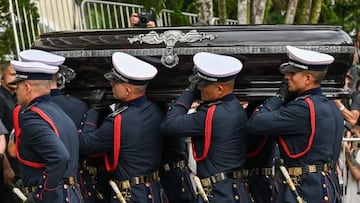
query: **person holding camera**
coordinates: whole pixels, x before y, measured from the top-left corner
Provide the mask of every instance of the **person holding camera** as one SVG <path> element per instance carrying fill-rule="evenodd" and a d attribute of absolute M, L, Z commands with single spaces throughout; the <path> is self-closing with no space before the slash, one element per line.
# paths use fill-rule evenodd
<path fill-rule="evenodd" d="M 140 27 L 144 27 L 151 28 L 156 27 L 156 23 L 155 22 L 153 19 L 152 15 L 149 13 L 143 12 L 145 13 L 139 13 L 141 14 L 136 13 L 132 13 L 130 19 L 130 26 L 131 28 Z"/>

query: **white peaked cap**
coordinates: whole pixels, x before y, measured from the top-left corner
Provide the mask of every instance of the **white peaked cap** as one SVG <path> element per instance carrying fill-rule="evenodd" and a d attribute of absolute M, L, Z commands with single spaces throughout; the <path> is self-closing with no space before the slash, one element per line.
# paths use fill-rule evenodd
<path fill-rule="evenodd" d="M 25 62 L 40 62 L 46 64 L 55 66 L 59 66 L 63 64 L 65 60 L 65 57 L 61 56 L 48 52 L 42 50 L 32 49 L 28 49 L 30 50 L 25 50 L 20 52 L 19 55 L 21 60 Z"/>
<path fill-rule="evenodd" d="M 287 72 L 297 72 L 306 70 L 317 71 L 326 70 L 329 64 L 333 63 L 334 61 L 334 57 L 328 54 L 298 48 L 291 46 L 286 46 L 287 54 L 288 54 L 289 62 L 285 63 L 280 66 L 280 72 L 284 73 Z"/>
<path fill-rule="evenodd" d="M 51 80 L 54 73 L 55 74 L 59 69 L 57 66 L 53 66 L 38 62 L 29 62 L 15 61 L 15 60 L 10 62 L 11 66 L 12 65 L 16 72 L 16 76 L 15 80 L 14 80 L 9 83 L 14 84 L 26 80 Z"/>
<path fill-rule="evenodd" d="M 112 62 L 114 67 L 112 71 L 104 75 L 105 78 L 111 81 L 125 82 L 137 85 L 141 85 L 145 84 L 149 81 L 155 77 L 158 71 L 154 66 L 135 57 L 126 53 L 121 52 L 117 52 L 112 55 Z"/>
<path fill-rule="evenodd" d="M 195 66 L 198 71 L 197 75 L 201 78 L 201 79 L 211 81 L 209 82 L 226 81 L 232 79 L 241 71 L 243 66 L 240 60 L 234 57 L 230 56 L 216 54 L 204 52 L 201 52 L 194 55 L 193 60 Z"/>

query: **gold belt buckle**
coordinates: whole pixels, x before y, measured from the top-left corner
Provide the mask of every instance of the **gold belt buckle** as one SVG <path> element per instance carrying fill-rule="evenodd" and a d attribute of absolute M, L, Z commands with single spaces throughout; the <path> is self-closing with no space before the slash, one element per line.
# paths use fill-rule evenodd
<path fill-rule="evenodd" d="M 301 175 L 302 173 L 302 168 L 300 167 L 293 167 L 288 169 L 290 175 L 297 176 Z"/>
<path fill-rule="evenodd" d="M 200 180 L 202 185 L 204 186 L 202 187 L 207 187 L 211 185 L 211 180 L 209 178 L 205 178 Z"/>
<path fill-rule="evenodd" d="M 97 168 L 96 167 L 86 166 L 86 169 L 90 175 L 97 175 Z"/>
<path fill-rule="evenodd" d="M 317 171 L 316 165 L 308 165 L 309 174 L 310 173 L 318 172 Z"/>
<path fill-rule="evenodd" d="M 121 181 L 121 188 L 124 189 L 128 189 L 132 186 L 130 186 L 130 181 L 128 180 L 124 180 L 126 181 Z"/>
<path fill-rule="evenodd" d="M 68 177 L 68 184 L 70 185 L 74 185 L 75 183 L 75 177 Z"/>

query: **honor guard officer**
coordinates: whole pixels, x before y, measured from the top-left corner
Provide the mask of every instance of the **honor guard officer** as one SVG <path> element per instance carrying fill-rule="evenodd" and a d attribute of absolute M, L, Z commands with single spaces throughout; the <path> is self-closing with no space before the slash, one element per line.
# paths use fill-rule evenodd
<path fill-rule="evenodd" d="M 289 184 L 279 183 L 279 194 L 276 202 L 338 202 L 339 194 L 339 185 L 335 170 L 335 164 L 339 157 L 344 126 L 343 118 L 339 109 L 335 106 L 333 101 L 328 100 L 323 94 L 320 86 L 321 80 L 325 77 L 328 66 L 335 60 L 331 55 L 296 48 L 291 46 L 286 46 L 289 62 L 281 65 L 280 70 L 287 82 L 281 85 L 278 96 L 273 97 L 266 101 L 256 110 L 247 123 L 247 130 L 250 136 L 258 135 L 259 136 L 265 135 L 278 138 L 279 144 L 280 156 L 283 160 L 288 173 L 296 187 L 290 190 Z M 290 97 L 290 93 L 295 93 L 295 97 Z M 285 170 L 281 170 L 285 174 Z M 279 169 L 284 169 L 283 166 Z"/>
<path fill-rule="evenodd" d="M 69 95 L 64 95 L 61 90 L 58 86 L 58 81 L 62 81 L 60 83 L 62 88 L 65 87 L 66 80 L 68 82 L 76 76 L 73 70 L 65 66 L 62 66 L 65 61 L 65 57 L 54 54 L 42 50 L 30 49 L 19 52 L 19 54 L 21 61 L 28 62 L 40 62 L 45 64 L 59 67 L 59 71 L 53 75 L 51 82 L 51 90 L 50 94 L 51 100 L 59 106 L 73 121 L 77 128 L 78 132 L 81 132 L 81 130 L 88 108 L 87 104 L 83 101 L 79 99 Z M 93 160 L 88 159 L 84 160 L 84 156 L 80 158 L 79 175 L 79 182 L 83 198 L 85 203 L 91 203 L 96 202 L 96 193 L 93 188 L 92 180 L 89 171 L 94 172 L 98 170 L 89 170 L 90 164 Z"/>
<path fill-rule="evenodd" d="M 245 124 L 247 120 L 246 113 L 233 93 L 234 83 L 234 79 L 242 68 L 242 63 L 237 59 L 233 57 L 202 52 L 194 55 L 193 60 L 197 72 L 189 77 L 190 85 L 172 104 L 169 109 L 162 125 L 162 129 L 164 133 L 171 136 L 188 137 L 192 138 L 194 153 L 194 158 L 197 162 L 197 174 L 200 179 L 201 185 L 198 184 L 198 190 L 202 194 L 203 201 L 218 202 L 249 202 L 248 194 L 243 182 L 243 178 L 247 175 L 245 170 L 241 170 L 245 162 L 246 143 Z M 196 88 L 200 91 L 202 103 L 196 110 L 196 112 L 191 114 L 187 113 L 193 102 L 197 98 L 198 92 Z M 201 192 L 201 186 L 205 193 Z"/>
<path fill-rule="evenodd" d="M 57 87 L 57 81 L 61 80 L 62 87 L 64 87 L 66 81 L 69 81 L 69 78 L 64 78 L 71 74 L 72 77 L 75 77 L 75 74 L 73 70 L 66 67 L 67 66 L 62 66 L 65 60 L 65 57 L 50 53 L 45 51 L 33 49 L 28 49 L 30 50 L 25 50 L 20 52 L 19 54 L 21 61 L 28 62 L 40 62 L 45 64 L 59 67 L 59 71 L 53 75 L 51 86 L 51 91 L 50 95 L 53 102 L 60 106 L 63 110 L 74 122 L 79 131 L 81 124 L 84 120 L 84 116 L 88 108 L 86 103 L 81 100 L 71 96 L 62 94 L 60 88 Z"/>
<path fill-rule="evenodd" d="M 50 95 L 50 82 L 52 75 L 58 71 L 58 67 L 52 66 L 37 62 L 30 62 L 10 61 L 16 71 L 16 79 L 10 83 L 17 85 L 16 92 L 19 105 L 14 110 L 14 126 L 16 138 L 17 157 L 20 163 L 20 172 L 25 193 L 28 198 L 27 202 L 81 202 L 80 192 L 76 181 L 78 162 L 79 143 L 76 128 L 72 121 L 63 111 L 60 107 L 51 101 Z"/>
<path fill-rule="evenodd" d="M 90 109 L 88 113 L 86 124 L 80 139 L 80 152 L 87 153 L 105 152 L 105 164 L 107 171 L 113 172 L 114 181 L 122 194 L 123 198 L 128 202 L 136 202 L 140 203 L 155 202 L 161 202 L 158 170 L 160 166 L 162 145 L 162 137 L 160 133 L 160 127 L 163 117 L 163 112 L 153 103 L 149 101 L 145 95 L 147 85 L 150 81 L 157 73 L 157 69 L 153 66 L 132 56 L 122 52 L 117 52 L 112 55 L 112 60 L 114 68 L 110 72 L 105 74 L 104 77 L 111 82 L 113 97 L 121 102 L 117 106 L 114 112 L 107 117 L 99 128 L 96 128 L 98 112 L 94 109 Z M 110 202 L 119 202 L 115 195 Z"/>

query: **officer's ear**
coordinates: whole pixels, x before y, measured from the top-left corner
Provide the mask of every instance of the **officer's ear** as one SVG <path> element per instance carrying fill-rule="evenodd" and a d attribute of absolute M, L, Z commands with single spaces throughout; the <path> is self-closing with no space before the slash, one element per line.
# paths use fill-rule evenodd
<path fill-rule="evenodd" d="M 132 90 L 131 86 L 127 85 L 125 85 L 125 93 L 127 96 L 131 94 L 133 90 Z"/>
<path fill-rule="evenodd" d="M 33 82 L 26 82 L 28 81 L 24 82 L 25 90 L 28 94 L 30 92 L 34 89 L 38 87 L 33 84 L 31 83 Z"/>
<path fill-rule="evenodd" d="M 306 84 L 311 84 L 313 82 L 314 78 L 314 76 L 310 73 L 305 73 L 304 78 Z"/>
<path fill-rule="evenodd" d="M 216 88 L 218 95 L 222 95 L 222 93 L 223 93 L 225 89 L 223 85 L 220 83 L 219 82 L 216 86 Z"/>

